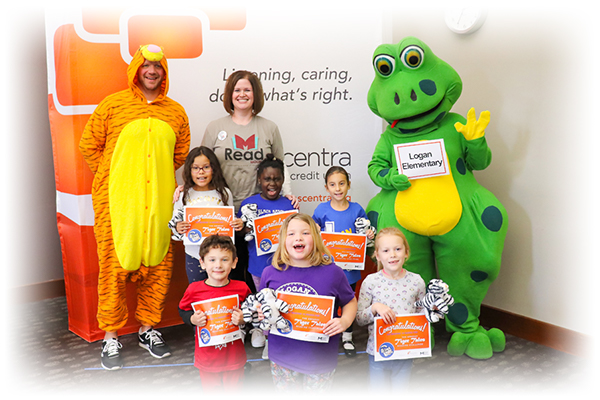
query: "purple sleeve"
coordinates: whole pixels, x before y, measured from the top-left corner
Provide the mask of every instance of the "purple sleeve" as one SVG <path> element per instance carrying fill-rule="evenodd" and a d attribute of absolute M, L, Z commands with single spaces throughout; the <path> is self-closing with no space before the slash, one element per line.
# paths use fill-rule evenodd
<path fill-rule="evenodd" d="M 261 279 L 259 287 L 259 288 L 256 289 L 259 291 L 265 288 L 270 287 L 269 284 L 271 280 L 270 277 L 271 274 L 274 269 L 275 268 L 271 266 L 267 266 L 263 271 L 262 276 L 261 274 Z M 275 289 L 277 288 L 272 288 Z"/>

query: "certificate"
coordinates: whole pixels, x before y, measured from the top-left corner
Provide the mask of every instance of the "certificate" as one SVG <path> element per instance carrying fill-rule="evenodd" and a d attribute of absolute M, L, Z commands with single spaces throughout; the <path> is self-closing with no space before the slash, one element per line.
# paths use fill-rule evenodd
<path fill-rule="evenodd" d="M 427 140 L 409 143 L 394 145 L 394 150 L 399 173 L 405 175 L 410 179 L 418 179 L 446 175 L 450 173 L 447 156 L 444 145 L 444 139 L 439 139 L 435 140 Z"/>
<path fill-rule="evenodd" d="M 299 212 L 296 210 L 289 211 L 271 214 L 255 218 L 253 222 L 254 224 L 254 231 L 257 254 L 258 256 L 265 254 L 274 253 L 279 245 L 279 232 L 284 220 L 290 215 Z"/>
<path fill-rule="evenodd" d="M 194 311 L 203 311 L 207 317 L 207 324 L 202 327 L 196 326 L 199 347 L 214 346 L 227 343 L 241 338 L 242 334 L 238 326 L 234 325 L 231 320 L 234 307 L 239 307 L 239 299 L 238 295 L 233 295 L 197 302 L 191 304 Z"/>
<path fill-rule="evenodd" d="M 381 317 L 375 317 L 374 323 L 375 347 L 374 357 L 375 361 L 431 357 L 431 349 L 430 326 L 424 314 L 411 314 L 409 315 L 397 315 L 396 321 L 392 324 L 386 324 Z"/>
<path fill-rule="evenodd" d="M 366 235 L 361 234 L 343 233 L 321 232 L 321 236 L 323 240 L 324 245 L 329 249 L 332 254 L 335 264 L 346 270 L 364 270 L 366 253 L 367 241 Z"/>
<path fill-rule="evenodd" d="M 326 323 L 334 317 L 334 304 L 335 298 L 331 296 L 305 295 L 284 292 L 277 292 L 277 298 L 286 301 L 289 305 L 289 309 L 287 313 L 281 313 L 288 323 L 286 328 L 280 329 L 273 326 L 270 331 L 271 334 L 282 336 L 286 336 L 297 340 L 313 342 L 327 343 L 330 340 L 328 335 L 323 334 L 323 330 Z"/>
<path fill-rule="evenodd" d="M 191 206 L 184 208 L 184 221 L 191 223 L 191 227 L 186 233 L 184 237 L 184 244 L 195 244 L 199 245 L 207 236 L 214 235 L 218 235 L 229 236 L 234 242 L 234 230 L 231 224 L 234 219 L 234 207 L 226 206 L 211 206 L 205 207 Z"/>

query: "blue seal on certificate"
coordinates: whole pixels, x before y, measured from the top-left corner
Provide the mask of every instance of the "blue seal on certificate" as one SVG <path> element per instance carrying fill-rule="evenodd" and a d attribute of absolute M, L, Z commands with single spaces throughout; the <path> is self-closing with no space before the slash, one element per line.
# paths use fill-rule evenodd
<path fill-rule="evenodd" d="M 193 229 L 189 231 L 188 235 L 188 239 L 191 243 L 195 244 L 200 242 L 202 239 L 202 234 L 199 230 L 195 229 Z"/>
<path fill-rule="evenodd" d="M 209 343 L 211 339 L 211 335 L 209 331 L 205 328 L 203 328 L 200 332 L 200 339 L 203 344 L 207 344 Z"/>
<path fill-rule="evenodd" d="M 271 241 L 268 239 L 263 239 L 260 243 L 260 247 L 262 251 L 266 252 L 270 250 L 271 249 L 273 245 Z"/>
<path fill-rule="evenodd" d="M 292 332 L 293 328 L 293 326 L 291 322 L 289 320 L 285 319 L 284 320 L 286 324 L 287 325 L 283 328 L 277 328 L 277 331 L 282 334 L 285 335 L 286 335 Z"/>
<path fill-rule="evenodd" d="M 378 350 L 379 354 L 384 358 L 388 358 L 391 357 L 394 353 L 394 347 L 391 343 L 387 342 L 386 342 L 382 344 L 381 344 Z"/>

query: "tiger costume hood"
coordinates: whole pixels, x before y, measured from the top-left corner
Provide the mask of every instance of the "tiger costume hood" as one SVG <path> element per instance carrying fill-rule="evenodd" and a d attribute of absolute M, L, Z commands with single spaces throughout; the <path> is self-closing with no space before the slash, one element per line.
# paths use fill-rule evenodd
<path fill-rule="evenodd" d="M 159 96 L 153 101 L 157 102 L 163 100 L 167 95 L 169 87 L 169 79 L 167 58 L 164 55 L 163 49 L 156 45 L 149 44 L 141 46 L 134 55 L 127 69 L 128 84 L 130 89 L 136 97 L 140 97 L 142 99 L 146 99 L 138 85 L 138 69 L 144 64 L 145 60 L 156 62 L 159 61 L 165 72 L 165 76 L 161 84 L 161 90 Z"/>

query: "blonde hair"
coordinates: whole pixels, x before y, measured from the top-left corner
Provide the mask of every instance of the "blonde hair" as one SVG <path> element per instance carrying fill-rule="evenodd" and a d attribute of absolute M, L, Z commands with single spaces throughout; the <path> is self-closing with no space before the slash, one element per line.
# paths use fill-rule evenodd
<path fill-rule="evenodd" d="M 379 239 L 383 236 L 388 235 L 401 237 L 405 249 L 406 259 L 407 261 L 410 256 L 410 247 L 408 243 L 407 239 L 403 232 L 399 229 L 394 227 L 388 227 L 380 230 L 377 234 L 375 240 L 375 245 L 374 252 L 377 253 L 379 248 Z M 384 268 L 379 260 L 377 260 L 377 270 L 379 271 Z"/>
<path fill-rule="evenodd" d="M 319 232 L 320 232 L 318 227 L 314 221 L 309 215 L 301 213 L 296 213 L 287 217 L 282 224 L 279 234 L 279 245 L 273 256 L 272 263 L 273 267 L 281 271 L 285 271 L 290 264 L 290 257 L 285 245 L 285 241 L 287 236 L 288 226 L 292 220 L 297 219 L 304 222 L 309 225 L 311 235 L 313 239 L 313 248 L 309 256 L 308 260 L 310 264 L 316 266 L 331 263 L 333 258 L 330 252 L 325 246 Z"/>

